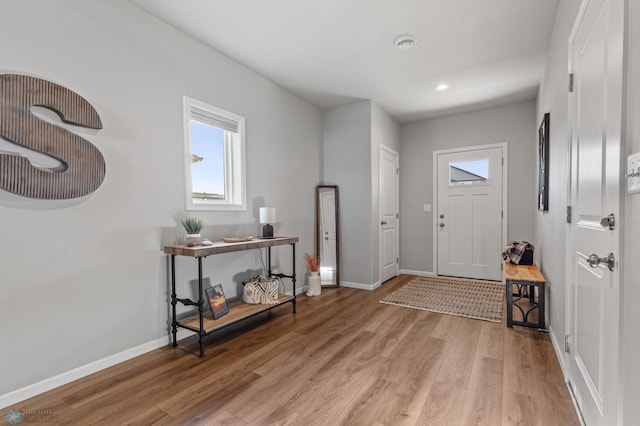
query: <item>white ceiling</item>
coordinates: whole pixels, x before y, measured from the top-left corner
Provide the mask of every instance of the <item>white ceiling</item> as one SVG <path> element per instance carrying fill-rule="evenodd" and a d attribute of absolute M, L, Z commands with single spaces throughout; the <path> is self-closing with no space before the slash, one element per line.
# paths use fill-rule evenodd
<path fill-rule="evenodd" d="M 300 96 L 324 108 L 336 106 L 362 99 L 372 99 L 402 123 L 441 115 L 534 98 L 543 72 L 544 60 L 558 0 L 179 0 L 128 0 L 154 15 Z M 407 33 L 415 35 L 419 42 L 413 49 L 401 50 L 394 47 L 394 38 Z M 440 92 L 434 88 L 444 82 L 451 88 Z"/>

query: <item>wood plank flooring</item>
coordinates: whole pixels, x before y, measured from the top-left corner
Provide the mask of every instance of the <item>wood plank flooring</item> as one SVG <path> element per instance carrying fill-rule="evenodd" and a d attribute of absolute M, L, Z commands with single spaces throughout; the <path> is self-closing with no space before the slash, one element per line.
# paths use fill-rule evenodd
<path fill-rule="evenodd" d="M 56 411 L 57 424 L 106 425 L 258 425 L 262 424 L 306 425 L 580 425 L 548 336 L 529 329 L 444 315 L 378 303 L 380 299 L 410 281 L 411 276 L 400 275 L 373 292 L 343 288 L 323 290 L 321 297 L 300 296 L 297 315 L 291 314 L 291 305 L 284 305 L 227 331 L 212 334 L 206 345 L 206 357 L 197 357 L 197 339 L 184 339 L 177 348 L 167 346 L 10 407 L 26 411 Z"/>

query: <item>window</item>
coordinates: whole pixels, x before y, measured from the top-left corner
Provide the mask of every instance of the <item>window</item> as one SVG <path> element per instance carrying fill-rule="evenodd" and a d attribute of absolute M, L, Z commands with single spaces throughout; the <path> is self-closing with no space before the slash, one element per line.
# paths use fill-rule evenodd
<path fill-rule="evenodd" d="M 185 96 L 184 101 L 185 149 L 185 173 L 187 210 L 227 210 L 246 211 L 246 190 L 244 134 L 244 117 L 239 116 Z"/>
<path fill-rule="evenodd" d="M 451 162 L 449 165 L 449 186 L 470 185 L 484 185 L 488 184 L 489 172 L 489 159 L 483 159 L 481 160 L 464 161 L 456 162 Z"/>

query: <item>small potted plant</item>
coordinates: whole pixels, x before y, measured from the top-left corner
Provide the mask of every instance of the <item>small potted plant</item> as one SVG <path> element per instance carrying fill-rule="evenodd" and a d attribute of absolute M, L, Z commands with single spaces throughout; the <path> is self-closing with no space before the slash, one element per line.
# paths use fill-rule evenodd
<path fill-rule="evenodd" d="M 314 256 L 306 252 L 305 257 L 305 261 L 306 261 L 310 271 L 310 275 L 308 279 L 308 287 L 307 296 L 319 296 L 321 293 L 321 288 L 319 271 L 320 267 L 320 260 L 319 256 Z"/>
<path fill-rule="evenodd" d="M 198 218 L 186 218 L 181 222 L 185 229 L 187 233 L 187 246 L 195 246 L 200 245 L 201 241 L 201 237 L 200 232 L 204 226 L 204 222 Z"/>

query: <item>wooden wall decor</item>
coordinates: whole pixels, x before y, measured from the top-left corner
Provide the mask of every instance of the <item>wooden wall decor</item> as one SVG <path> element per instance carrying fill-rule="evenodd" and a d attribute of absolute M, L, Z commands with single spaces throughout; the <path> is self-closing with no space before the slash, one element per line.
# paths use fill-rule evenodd
<path fill-rule="evenodd" d="M 31 198 L 55 200 L 77 198 L 91 194 L 101 185 L 105 175 L 105 164 L 103 156 L 97 148 L 82 137 L 40 119 L 31 112 L 32 107 L 37 106 L 47 108 L 55 112 L 64 123 L 94 129 L 102 129 L 102 123 L 96 110 L 81 96 L 67 88 L 43 79 L 23 75 L 4 74 L 0 76 L 0 137 L 12 143 L 53 157 L 62 163 L 62 167 L 51 169 L 36 167 L 26 158 L 16 154 L 0 153 L 0 188 L 18 195 Z"/>

